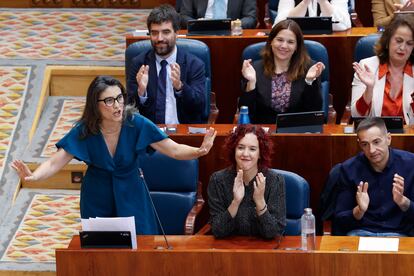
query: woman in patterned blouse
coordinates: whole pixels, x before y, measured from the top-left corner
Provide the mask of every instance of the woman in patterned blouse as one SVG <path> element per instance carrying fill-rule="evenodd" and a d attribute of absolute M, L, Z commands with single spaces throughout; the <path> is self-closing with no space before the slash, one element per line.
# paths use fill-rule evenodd
<path fill-rule="evenodd" d="M 242 85 L 244 91 L 239 100 L 239 106 L 245 105 L 249 107 L 249 114 L 252 123 L 275 123 L 277 114 L 282 113 L 313 111 L 317 111 L 322 109 L 322 100 L 320 76 L 325 67 L 322 62 L 313 62 L 310 58 L 305 47 L 302 32 L 297 23 L 292 20 L 284 20 L 275 25 L 272 29 L 262 52 L 262 60 L 253 62 L 250 60 L 244 60 L 242 68 L 242 74 L 244 78 Z"/>

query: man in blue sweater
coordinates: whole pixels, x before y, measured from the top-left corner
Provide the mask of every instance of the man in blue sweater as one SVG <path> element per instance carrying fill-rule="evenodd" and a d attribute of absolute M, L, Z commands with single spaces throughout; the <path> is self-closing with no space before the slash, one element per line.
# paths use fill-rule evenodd
<path fill-rule="evenodd" d="M 378 118 L 365 118 L 359 125 L 356 131 L 359 144 L 362 150 L 358 155 L 347 160 L 342 164 L 339 181 L 340 189 L 336 204 L 335 219 L 339 227 L 349 235 L 358 236 L 414 236 L 414 205 L 412 199 L 414 199 L 414 154 L 409 152 L 390 148 L 391 138 L 382 119 Z"/>

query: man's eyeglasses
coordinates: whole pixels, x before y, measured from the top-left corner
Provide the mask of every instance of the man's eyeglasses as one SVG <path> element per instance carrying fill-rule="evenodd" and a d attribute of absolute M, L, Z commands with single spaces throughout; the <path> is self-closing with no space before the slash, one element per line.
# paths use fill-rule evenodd
<path fill-rule="evenodd" d="M 106 106 L 110 107 L 114 105 L 115 101 L 117 101 L 120 105 L 123 104 L 124 104 L 124 96 L 123 94 L 119 94 L 119 95 L 114 98 L 115 97 L 109 97 L 99 100 L 98 101 L 98 102 L 103 101 Z"/>

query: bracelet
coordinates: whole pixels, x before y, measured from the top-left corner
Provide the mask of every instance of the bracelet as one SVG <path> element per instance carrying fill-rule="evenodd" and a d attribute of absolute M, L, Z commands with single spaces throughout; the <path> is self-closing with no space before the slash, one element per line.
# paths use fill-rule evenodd
<path fill-rule="evenodd" d="M 260 211 L 259 209 L 259 213 L 264 211 L 265 209 L 266 211 L 267 205 L 266 203 L 265 205 Z"/>

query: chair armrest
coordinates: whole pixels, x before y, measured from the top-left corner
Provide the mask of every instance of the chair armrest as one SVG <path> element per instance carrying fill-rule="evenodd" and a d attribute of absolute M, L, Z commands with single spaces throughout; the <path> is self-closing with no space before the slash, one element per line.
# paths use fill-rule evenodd
<path fill-rule="evenodd" d="M 208 119 L 208 124 L 215 124 L 216 121 L 219 114 L 219 110 L 216 104 L 216 97 L 215 92 L 210 92 L 210 113 Z"/>
<path fill-rule="evenodd" d="M 358 14 L 353 10 L 350 14 L 352 26 L 355 27 L 363 27 L 363 25 L 359 18 L 358 19 Z"/>
<path fill-rule="evenodd" d="M 208 223 L 204 225 L 195 235 L 206 235 L 211 234 L 211 225 Z"/>
<path fill-rule="evenodd" d="M 351 123 L 351 106 L 349 105 L 351 105 L 348 101 L 348 103 L 345 107 L 343 115 L 341 119 L 341 125 L 347 125 Z"/>
<path fill-rule="evenodd" d="M 240 99 L 238 96 L 237 100 L 237 104 L 236 111 L 234 115 L 233 121 L 234 122 L 232 123 L 237 125 L 238 123 L 239 113 L 240 111 L 238 105 L 239 107 L 239 99 Z"/>
<path fill-rule="evenodd" d="M 323 235 L 326 236 L 330 236 L 332 232 L 331 226 L 332 228 L 332 222 L 329 220 L 326 221 L 323 221 Z"/>
<path fill-rule="evenodd" d="M 199 180 L 197 190 L 197 196 L 196 201 L 186 218 L 185 225 L 184 234 L 187 235 L 193 235 L 194 233 L 195 228 L 195 224 L 197 217 L 200 213 L 203 208 L 205 202 L 202 196 L 202 184 Z"/>
<path fill-rule="evenodd" d="M 333 97 L 331 93 L 329 93 L 329 97 L 328 112 L 328 116 L 327 123 L 330 124 L 336 124 L 337 113 L 333 106 Z"/>

